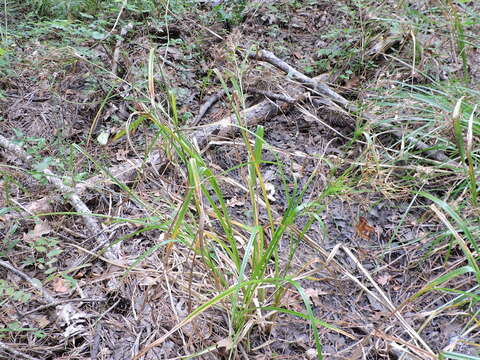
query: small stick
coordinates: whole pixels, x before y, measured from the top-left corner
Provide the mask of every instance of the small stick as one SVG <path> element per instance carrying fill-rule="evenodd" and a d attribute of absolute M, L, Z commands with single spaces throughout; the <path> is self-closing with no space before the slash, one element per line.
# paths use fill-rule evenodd
<path fill-rule="evenodd" d="M 6 344 L 1 341 L 0 342 L 0 348 L 3 349 L 4 349 L 13 354 L 17 357 L 15 358 L 23 358 L 29 360 L 40 360 L 39 358 L 33 357 L 19 351 Z"/>
<path fill-rule="evenodd" d="M 0 266 L 1 266 L 7 269 L 26 280 L 27 281 L 35 288 L 40 291 L 40 292 L 45 299 L 48 303 L 54 303 L 55 301 L 54 297 L 44 288 L 41 285 L 39 281 L 34 281 L 33 279 L 23 272 L 17 269 L 7 261 L 1 261 L 0 259 Z"/>
<path fill-rule="evenodd" d="M 21 319 L 33 313 L 41 311 L 47 309 L 51 307 L 54 307 L 68 303 L 77 302 L 102 302 L 107 300 L 101 298 L 97 299 L 93 298 L 89 299 L 75 298 L 77 299 L 68 299 L 57 301 L 44 305 L 38 307 L 25 313 L 20 315 L 18 319 Z"/>
<path fill-rule="evenodd" d="M 117 75 L 118 61 L 120 53 L 120 49 L 124 40 L 125 35 L 133 28 L 133 23 L 129 23 L 121 29 L 120 33 L 120 37 L 117 41 L 115 47 L 112 59 L 112 74 L 113 74 L 115 78 Z"/>
<path fill-rule="evenodd" d="M 208 97 L 207 99 L 200 107 L 198 114 L 193 121 L 191 125 L 194 126 L 198 125 L 198 124 L 211 107 L 225 95 L 225 90 L 221 90 Z"/>
<path fill-rule="evenodd" d="M 48 168 L 41 171 L 46 176 L 47 180 L 53 185 L 68 199 L 70 203 L 81 215 L 85 224 L 90 231 L 97 239 L 97 243 L 103 246 L 109 242 L 107 237 L 92 215 L 92 212 L 80 198 L 72 187 L 65 185 L 61 179 L 50 170 Z M 12 152 L 30 166 L 32 166 L 33 161 L 33 157 L 29 155 L 20 147 L 12 143 L 0 134 L 0 146 L 2 146 L 6 149 Z M 106 252 L 107 257 L 112 258 L 118 258 L 118 257 L 114 249 L 108 248 Z"/>

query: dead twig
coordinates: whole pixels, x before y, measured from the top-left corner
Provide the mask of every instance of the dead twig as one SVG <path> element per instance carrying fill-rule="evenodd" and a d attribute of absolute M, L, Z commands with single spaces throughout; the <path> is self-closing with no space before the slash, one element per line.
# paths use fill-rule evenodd
<path fill-rule="evenodd" d="M 5 350 L 14 355 L 15 355 L 15 359 L 22 358 L 29 360 L 40 360 L 39 358 L 33 357 L 21 352 L 6 344 L 1 341 L 0 342 L 0 348 Z"/>
<path fill-rule="evenodd" d="M 201 120 L 213 105 L 221 99 L 225 94 L 225 90 L 221 90 L 208 97 L 205 102 L 201 105 L 198 114 L 192 122 L 191 126 L 196 126 Z M 276 100 L 292 104 L 295 102 L 295 99 L 287 95 L 273 93 L 273 92 L 252 88 L 247 89 L 248 94 L 249 93 L 259 94 L 264 96 L 272 100 Z"/>
<path fill-rule="evenodd" d="M 47 309 L 51 307 L 54 307 L 68 303 L 77 302 L 103 302 L 107 300 L 105 299 L 100 299 L 102 298 L 96 299 L 86 299 L 78 298 L 76 299 L 68 299 L 57 301 L 44 305 L 38 307 L 25 313 L 20 315 L 18 319 L 21 319 L 33 313 L 34 313 Z"/>
<path fill-rule="evenodd" d="M 256 60 L 268 62 L 279 69 L 283 71 L 296 80 L 322 95 L 341 105 L 350 112 L 358 113 L 359 109 L 353 104 L 330 88 L 327 84 L 315 80 L 303 74 L 270 52 L 265 50 L 261 50 L 254 53 L 249 53 L 248 57 Z M 382 129 L 388 131 L 397 138 L 404 139 L 414 147 L 424 152 L 428 157 L 455 167 L 461 165 L 447 157 L 441 150 L 430 150 L 432 146 L 425 143 L 414 136 L 410 136 L 399 129 L 380 123 L 376 117 L 366 112 L 359 114 L 364 118 Z"/>
<path fill-rule="evenodd" d="M 20 159 L 29 164 L 33 162 L 33 157 L 25 152 L 21 147 L 11 142 L 7 139 L 1 135 L 0 136 L 0 146 L 1 146 L 5 149 L 18 156 Z"/>
<path fill-rule="evenodd" d="M 9 262 L 0 260 L 0 266 L 1 266 L 9 270 L 22 278 L 28 282 L 36 289 L 40 292 L 45 300 L 50 304 L 55 303 L 55 299 L 49 292 L 49 291 L 44 288 L 43 287 L 39 281 L 34 281 L 33 279 L 23 272 L 17 269 L 12 265 Z"/>
<path fill-rule="evenodd" d="M 201 105 L 198 113 L 192 123 L 192 126 L 196 126 L 201 120 L 211 107 L 217 102 L 225 95 L 225 90 L 221 90 L 208 97 L 206 101 Z"/>
<path fill-rule="evenodd" d="M 49 183 L 51 183 L 56 189 L 60 191 L 63 195 L 83 218 L 84 222 L 91 234 L 95 236 L 99 245 L 104 246 L 110 242 L 96 221 L 91 211 L 80 198 L 72 187 L 65 185 L 61 179 L 50 170 L 47 168 L 41 171 L 46 177 Z M 19 158 L 25 162 L 29 167 L 33 167 L 33 158 L 29 155 L 20 147 L 12 143 L 0 134 L 0 146 L 1 146 L 13 153 Z M 114 259 L 118 258 L 116 248 L 109 248 L 104 252 L 108 258 Z"/>

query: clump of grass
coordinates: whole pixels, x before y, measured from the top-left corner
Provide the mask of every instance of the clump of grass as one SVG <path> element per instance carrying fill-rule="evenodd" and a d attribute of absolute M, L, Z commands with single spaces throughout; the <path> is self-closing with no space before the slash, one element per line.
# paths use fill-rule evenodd
<path fill-rule="evenodd" d="M 272 208 L 262 173 L 263 160 L 262 155 L 267 145 L 264 139 L 264 130 L 260 125 L 253 134 L 240 126 L 246 152 L 246 162 L 238 165 L 235 169 L 246 168 L 247 176 L 245 187 L 249 199 L 250 215 L 245 219 L 232 219 L 222 189 L 221 181 L 232 169 L 218 175 L 211 169 L 195 147 L 177 128 L 175 103 L 169 95 L 170 112 L 154 101 L 153 56 L 152 51 L 149 66 L 149 91 L 151 102 L 149 117 L 156 125 L 164 143 L 174 152 L 173 157 L 182 168 L 186 169 L 188 187 L 168 233 L 169 241 L 182 237 L 182 244 L 188 247 L 192 254 L 192 267 L 197 260 L 207 269 L 216 290 L 216 295 L 193 311 L 181 322 L 154 344 L 158 345 L 174 332 L 207 310 L 221 303 L 228 314 L 229 343 L 228 350 L 234 353 L 239 343 L 248 343 L 249 334 L 254 324 L 264 321 L 256 315 L 268 310 L 272 318 L 275 313 L 282 312 L 305 319 L 311 323 L 317 349 L 318 359 L 322 358 L 320 341 L 317 326 L 333 327 L 315 318 L 308 297 L 290 271 L 292 259 L 296 246 L 314 221 L 310 219 L 299 234 L 288 233 L 299 217 L 305 215 L 315 203 L 302 203 L 308 183 L 303 189 L 295 188 L 288 198 L 288 205 L 283 214 L 277 214 Z M 246 106 L 241 82 L 243 73 L 240 69 L 238 74 L 230 74 L 231 92 L 227 83 L 218 72 L 238 123 L 242 125 L 241 110 Z M 300 294 L 307 312 L 301 313 L 282 307 L 282 299 L 287 287 L 293 287 Z M 293 238 L 291 253 L 287 261 L 282 261 L 279 251 L 282 241 L 289 236 Z M 168 247 L 168 254 L 176 246 L 172 242 Z M 242 69 L 243 64 L 237 67 Z"/>
<path fill-rule="evenodd" d="M 425 216 L 418 221 L 439 221 L 443 230 L 429 233 L 422 239 L 425 262 L 431 261 L 439 255 L 444 260 L 443 270 L 399 307 L 399 311 L 407 304 L 414 305 L 423 295 L 434 299 L 447 298 L 446 304 L 431 308 L 428 316 L 417 331 L 420 335 L 437 317 L 445 315 L 447 309 L 461 309 L 466 323 L 449 349 L 458 349 L 462 343 L 477 343 L 474 339 L 478 334 L 478 291 L 480 284 L 479 270 L 478 217 L 480 213 L 478 206 L 478 176 L 480 165 L 478 142 L 480 135 L 480 123 L 477 109 L 480 102 L 480 91 L 470 84 L 472 74 L 469 68 L 468 48 L 477 46 L 478 35 L 471 26 L 480 20 L 479 16 L 460 2 L 449 1 L 423 10 L 412 10 L 413 6 L 405 6 L 405 17 L 398 17 L 405 26 L 409 26 L 416 42 L 409 54 L 407 45 L 394 56 L 386 55 L 391 61 L 384 65 L 384 69 L 404 68 L 412 74 L 407 81 L 383 81 L 389 85 L 377 88 L 378 96 L 365 99 L 366 106 L 381 114 L 381 124 L 372 124 L 372 129 L 365 135 L 375 143 L 363 156 L 375 158 L 380 168 L 390 166 L 398 169 L 389 180 L 409 198 L 413 199 L 408 208 L 425 209 Z M 449 68 L 440 62 L 433 68 L 431 60 L 424 55 L 433 51 L 461 63 L 463 76 L 452 73 L 440 75 L 438 69 Z M 453 39 L 455 52 L 451 54 L 443 49 L 428 47 L 422 36 L 433 33 L 447 43 Z M 439 351 L 439 359 L 471 359 L 476 357 L 456 351 Z M 450 161 L 434 161 L 425 150 L 441 151 Z M 406 141 L 407 137 L 432 145 L 429 149 L 417 150 L 414 141 Z M 400 129 L 405 136 L 401 138 L 389 137 L 387 128 Z M 454 258 L 456 266 L 449 266 Z M 398 20 L 383 19 L 388 23 Z M 427 13 L 436 15 L 426 17 Z"/>

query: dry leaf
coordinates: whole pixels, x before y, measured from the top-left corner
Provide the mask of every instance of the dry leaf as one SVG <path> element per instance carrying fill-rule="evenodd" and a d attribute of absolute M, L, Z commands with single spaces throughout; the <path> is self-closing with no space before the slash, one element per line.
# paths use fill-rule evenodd
<path fill-rule="evenodd" d="M 40 238 L 45 235 L 50 233 L 52 229 L 48 223 L 49 222 L 43 221 L 41 221 L 35 225 L 34 229 L 29 232 L 24 234 L 24 240 L 27 241 L 34 241 Z"/>
<path fill-rule="evenodd" d="M 59 293 L 63 293 L 68 291 L 69 289 L 65 282 L 66 281 L 62 278 L 58 277 L 53 281 L 52 286 L 55 292 Z"/>
<path fill-rule="evenodd" d="M 355 228 L 356 230 L 356 235 L 365 240 L 370 240 L 371 233 L 373 233 L 375 229 L 370 225 L 369 225 L 367 220 L 363 217 L 360 217 L 358 223 Z"/>
<path fill-rule="evenodd" d="M 391 275 L 387 274 L 382 274 L 384 275 L 380 275 L 377 279 L 378 284 L 382 285 L 383 286 L 387 284 L 393 277 Z"/>
<path fill-rule="evenodd" d="M 302 312 L 303 311 L 303 307 L 300 303 L 301 301 L 299 295 L 290 291 L 288 291 L 284 294 L 283 298 L 284 302 L 283 300 L 284 305 L 287 309 L 291 309 L 298 312 Z"/>
<path fill-rule="evenodd" d="M 243 200 L 241 200 L 234 196 L 234 197 L 231 198 L 227 200 L 227 206 L 232 207 L 238 206 L 242 206 L 246 204 L 245 203 Z"/>

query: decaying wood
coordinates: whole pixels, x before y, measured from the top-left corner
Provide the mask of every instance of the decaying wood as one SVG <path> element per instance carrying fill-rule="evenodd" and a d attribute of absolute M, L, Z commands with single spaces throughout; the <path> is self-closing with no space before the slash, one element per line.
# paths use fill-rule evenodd
<path fill-rule="evenodd" d="M 192 122 L 191 126 L 197 126 L 206 113 L 208 112 L 210 108 L 224 96 L 225 96 L 225 90 L 221 90 L 216 93 L 208 97 L 204 103 L 200 107 L 198 114 Z M 287 95 L 273 93 L 268 91 L 252 88 L 248 88 L 246 93 L 251 93 L 263 95 L 268 98 L 272 100 L 277 100 L 289 103 L 294 103 L 295 99 L 292 98 Z"/>
<path fill-rule="evenodd" d="M 213 138 L 231 137 L 237 131 L 242 127 L 248 128 L 261 123 L 283 112 L 287 112 L 294 104 L 305 99 L 310 93 L 305 91 L 301 85 L 291 84 L 287 90 L 288 95 L 285 95 L 278 103 L 271 100 L 266 100 L 239 112 L 239 120 L 235 114 L 228 116 L 217 122 L 211 123 L 197 128 L 190 133 L 189 137 L 198 144 L 199 149 L 204 149 Z M 315 78 L 311 81 L 316 81 Z"/>
<path fill-rule="evenodd" d="M 204 149 L 208 142 L 215 137 L 227 137 L 238 131 L 240 126 L 247 127 L 252 127 L 282 112 L 288 111 L 292 105 L 304 100 L 310 93 L 303 90 L 301 86 L 290 85 L 284 99 L 279 99 L 282 105 L 268 99 L 240 112 L 241 125 L 234 114 L 219 121 L 196 128 L 188 134 L 191 139 L 198 144 L 200 149 Z M 312 99 L 315 105 L 325 105 L 345 113 L 358 112 L 357 108 L 345 98 L 338 94 L 322 81 L 323 77 L 310 78 L 293 68 L 270 52 L 263 50 L 248 56 L 254 59 L 268 62 L 283 71 L 301 84 L 306 86 L 315 93 L 319 93 L 324 97 Z M 433 159 L 455 167 L 460 165 L 456 162 L 451 160 L 441 151 L 429 149 L 431 146 L 402 131 L 380 123 L 376 117 L 364 111 L 360 116 L 398 138 L 402 138 Z M 146 162 L 136 159 L 112 167 L 109 172 L 111 176 L 121 182 L 128 182 L 134 177 L 138 169 L 145 165 Z M 109 176 L 99 175 L 77 185 L 75 191 L 80 194 L 86 190 L 96 188 L 99 184 L 106 185 L 113 183 Z M 155 151 L 149 154 L 149 164 L 154 165 L 158 163 L 159 153 Z M 213 96 L 212 99 L 223 96 L 223 90 Z M 217 100 L 213 100 L 209 106 L 205 105 L 205 111 Z M 355 126 L 352 119 L 351 126 Z"/>
<path fill-rule="evenodd" d="M 285 111 L 292 105 L 287 103 L 280 105 L 270 101 L 264 101 L 240 112 L 240 120 L 238 120 L 236 115 L 234 114 L 223 119 L 217 122 L 200 127 L 190 135 L 198 145 L 200 149 L 204 149 L 213 136 L 220 138 L 230 136 L 242 126 L 247 127 L 254 126 L 259 123 L 278 114 L 281 111 Z"/>

